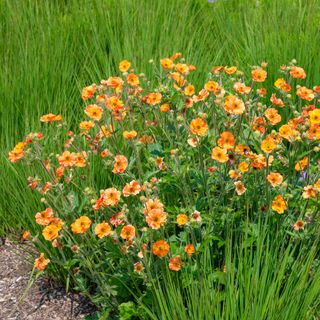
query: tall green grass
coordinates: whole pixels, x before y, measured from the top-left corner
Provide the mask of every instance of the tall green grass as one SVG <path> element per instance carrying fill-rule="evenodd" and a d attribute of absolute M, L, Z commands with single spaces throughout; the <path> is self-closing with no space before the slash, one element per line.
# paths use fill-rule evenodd
<path fill-rule="evenodd" d="M 198 268 L 178 274 L 169 271 L 162 276 L 162 280 L 154 283 L 153 294 L 156 306 L 153 311 L 154 319 L 171 320 L 257 320 L 269 319 L 276 320 L 313 320 L 318 319 L 320 312 L 320 292 L 319 281 L 320 271 L 317 258 L 319 254 L 319 238 L 309 247 L 305 242 L 297 239 L 291 239 L 282 231 L 271 233 L 269 224 L 264 225 L 254 225 L 257 232 L 256 237 L 248 231 L 234 237 L 234 231 L 228 233 L 225 248 L 226 272 L 222 271 L 224 267 L 216 265 L 211 252 L 213 248 L 207 247 L 205 253 L 200 255 L 198 261 Z"/>
<path fill-rule="evenodd" d="M 41 129 L 38 117 L 47 112 L 61 113 L 73 127 L 83 115 L 80 94 L 81 87 L 104 78 L 115 72 L 119 61 L 124 58 L 131 60 L 139 72 L 149 73 L 151 69 L 148 60 L 168 56 L 174 52 L 181 51 L 190 63 L 195 64 L 199 70 L 194 76 L 194 82 L 199 89 L 208 71 L 214 64 L 236 65 L 240 68 L 268 60 L 271 72 L 294 57 L 307 70 L 309 84 L 320 84 L 318 56 L 320 4 L 317 0 L 256 1 L 218 0 L 211 4 L 204 0 L 186 1 L 182 0 L 160 1 L 143 0 L 131 1 L 127 0 L 39 1 L 0 0 L 0 83 L 1 147 L 0 164 L 1 168 L 0 191 L 0 234 L 13 227 L 29 228 L 33 221 L 33 215 L 39 208 L 34 194 L 27 190 L 25 179 L 31 172 L 9 164 L 6 158 L 10 148 L 28 132 Z"/>

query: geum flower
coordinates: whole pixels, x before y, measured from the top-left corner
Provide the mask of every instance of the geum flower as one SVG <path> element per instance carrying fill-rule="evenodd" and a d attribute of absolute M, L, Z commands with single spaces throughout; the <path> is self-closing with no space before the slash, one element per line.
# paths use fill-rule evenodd
<path fill-rule="evenodd" d="M 94 230 L 95 234 L 101 239 L 101 238 L 106 237 L 111 233 L 111 227 L 107 222 L 104 222 L 97 224 Z"/>
<path fill-rule="evenodd" d="M 80 218 L 76 219 L 74 223 L 71 224 L 71 229 L 73 233 L 80 234 L 86 233 L 86 232 L 90 227 L 92 223 L 92 221 L 86 216 L 81 216 Z"/>
<path fill-rule="evenodd" d="M 127 225 L 122 228 L 120 235 L 122 239 L 129 241 L 133 240 L 135 236 L 135 227 L 131 225 Z"/>
<path fill-rule="evenodd" d="M 283 180 L 283 179 L 282 175 L 278 173 L 270 172 L 270 173 L 267 177 L 268 182 L 273 186 L 271 187 L 276 187 L 282 184 Z"/>
<path fill-rule="evenodd" d="M 272 209 L 280 214 L 284 213 L 284 212 L 287 208 L 287 204 L 283 196 L 279 195 L 275 197 L 272 203 Z"/>
<path fill-rule="evenodd" d="M 49 224 L 51 225 L 46 226 L 43 230 L 42 234 L 45 239 L 45 240 L 52 241 L 56 238 L 57 238 L 59 234 L 60 228 L 54 224 Z"/>
<path fill-rule="evenodd" d="M 179 255 L 177 256 L 173 256 L 175 257 L 170 258 L 169 263 L 169 269 L 174 271 L 178 271 L 182 268 L 183 264 L 181 259 Z"/>
<path fill-rule="evenodd" d="M 224 163 L 228 161 L 229 159 L 227 152 L 227 150 L 219 147 L 215 147 L 212 149 L 211 158 L 221 163 Z"/>
<path fill-rule="evenodd" d="M 234 147 L 236 142 L 234 136 L 231 132 L 227 131 L 221 133 L 219 138 L 217 142 L 219 147 L 220 147 L 227 150 L 232 150 Z"/>
<path fill-rule="evenodd" d="M 36 260 L 35 258 L 34 266 L 39 270 L 44 270 L 47 265 L 48 265 L 50 261 L 49 259 L 45 259 L 44 254 L 45 253 L 41 253 L 39 257 Z"/>
<path fill-rule="evenodd" d="M 233 95 L 230 95 L 225 98 L 224 106 L 225 112 L 226 110 L 229 114 L 236 115 L 242 114 L 245 110 L 245 106 L 243 101 L 237 97 Z"/>
<path fill-rule="evenodd" d="M 236 188 L 236 192 L 239 196 L 240 195 L 244 194 L 247 189 L 246 189 L 244 185 L 241 181 L 238 181 L 234 182 L 234 184 Z"/>
<path fill-rule="evenodd" d="M 164 207 L 163 203 L 158 199 L 157 198 L 155 199 L 148 199 L 145 203 L 144 214 L 147 215 L 148 215 L 151 210 L 155 209 L 159 209 L 163 211 Z"/>
<path fill-rule="evenodd" d="M 116 155 L 115 160 L 114 167 L 112 171 L 113 173 L 117 174 L 122 173 L 127 169 L 128 165 L 128 160 L 125 156 L 121 155 Z"/>
<path fill-rule="evenodd" d="M 183 226 L 187 224 L 188 222 L 188 216 L 185 214 L 179 214 L 176 219 L 177 223 L 179 226 Z"/>
<path fill-rule="evenodd" d="M 103 112 L 103 109 L 99 106 L 95 104 L 91 104 L 93 105 L 89 105 L 85 108 L 85 112 L 87 116 L 94 120 L 99 121 L 101 120 Z"/>
<path fill-rule="evenodd" d="M 158 240 L 153 244 L 152 249 L 153 254 L 159 257 L 165 257 L 168 253 L 170 249 L 170 247 L 168 243 L 164 240 Z"/>
<path fill-rule="evenodd" d="M 62 116 L 60 115 L 56 115 L 51 113 L 49 114 L 48 114 L 41 116 L 40 121 L 43 122 L 47 123 L 50 122 L 55 122 L 60 121 L 62 120 Z"/>
<path fill-rule="evenodd" d="M 127 197 L 139 194 L 141 190 L 141 187 L 138 181 L 134 180 L 129 183 L 127 183 L 123 189 L 123 194 L 126 198 Z"/>
<path fill-rule="evenodd" d="M 36 213 L 35 217 L 36 219 L 36 223 L 40 225 L 46 226 L 50 224 L 52 221 L 54 217 L 54 213 L 52 209 L 50 208 L 46 208 L 45 210 L 40 212 Z"/>
<path fill-rule="evenodd" d="M 167 222 L 167 213 L 165 212 L 161 209 L 153 209 L 147 213 L 149 214 L 147 215 L 146 216 L 146 220 L 150 228 L 157 230 L 158 229 Z"/>
<path fill-rule="evenodd" d="M 304 190 L 302 195 L 304 199 L 315 198 L 317 195 L 317 193 L 315 189 L 312 185 L 309 185 L 304 187 Z"/>

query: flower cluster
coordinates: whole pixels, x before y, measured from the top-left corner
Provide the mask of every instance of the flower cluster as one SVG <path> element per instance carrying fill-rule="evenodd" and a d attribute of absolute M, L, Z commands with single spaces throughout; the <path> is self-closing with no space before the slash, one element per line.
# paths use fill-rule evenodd
<path fill-rule="evenodd" d="M 320 181 L 319 171 L 320 107 L 320 86 L 309 88 L 300 84 L 306 77 L 305 71 L 294 62 L 280 67 L 281 76 L 274 82 L 273 91 L 269 93 L 263 85 L 268 77 L 267 63 L 252 67 L 249 78 L 235 66 L 214 66 L 203 86 L 197 89 L 187 78 L 196 70 L 195 66 L 186 63 L 179 52 L 170 57 L 161 59 L 159 66 L 153 65 L 159 82 L 154 88 L 144 74 L 138 74 L 127 59 L 119 63 L 120 75 L 112 76 L 82 89 L 84 117 L 80 124 L 78 133 L 70 132 L 60 115 L 47 114 L 41 117 L 41 121 L 57 127 L 68 136 L 61 150 L 54 150 L 46 157 L 41 150 L 51 139 L 39 133 L 31 133 L 24 142 L 19 142 L 9 154 L 10 161 L 15 162 L 24 158 L 28 161 L 40 163 L 46 175 L 46 180 L 38 177 L 29 177 L 28 185 L 42 193 L 47 208 L 35 215 L 36 223 L 42 227 L 42 238 L 59 250 L 72 252 L 71 261 L 78 261 L 77 272 L 81 272 L 81 260 L 90 252 L 110 253 L 117 250 L 116 261 L 125 261 L 131 270 L 139 276 L 147 277 L 146 268 L 166 266 L 176 272 L 196 263 L 196 258 L 208 234 L 216 234 L 223 242 L 223 230 L 227 222 L 237 220 L 240 225 L 249 218 L 252 223 L 263 217 L 276 220 L 278 224 L 299 235 L 312 226 L 312 221 L 319 209 Z M 42 271 L 49 262 L 42 253 L 34 265 Z"/>

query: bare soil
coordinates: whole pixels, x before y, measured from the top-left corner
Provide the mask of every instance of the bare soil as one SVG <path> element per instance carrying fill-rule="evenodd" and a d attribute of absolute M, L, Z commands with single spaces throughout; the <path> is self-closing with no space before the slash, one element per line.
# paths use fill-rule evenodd
<path fill-rule="evenodd" d="M 15 244 L 9 241 L 0 240 L 0 320 L 21 320 L 66 319 L 84 319 L 85 315 L 89 315 L 95 311 L 95 307 L 80 294 L 66 293 L 63 287 L 53 281 L 46 278 L 38 279 L 25 296 L 25 298 L 21 300 L 22 295 L 26 290 L 29 281 L 32 265 L 26 261 L 25 257 L 26 253 L 25 247 L 29 244 Z"/>

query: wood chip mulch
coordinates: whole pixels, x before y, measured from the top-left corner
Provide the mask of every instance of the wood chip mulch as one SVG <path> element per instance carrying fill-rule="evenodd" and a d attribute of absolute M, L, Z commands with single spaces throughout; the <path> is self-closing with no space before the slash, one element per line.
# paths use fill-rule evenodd
<path fill-rule="evenodd" d="M 23 300 L 20 300 L 27 287 L 29 280 L 32 267 L 25 259 L 26 251 L 24 247 L 27 244 L 15 244 L 9 241 L 0 240 L 0 320 L 30 320 L 57 319 L 61 320 L 78 319 L 84 319 L 85 316 L 93 313 L 97 310 L 89 301 L 79 294 L 67 293 L 62 286 L 49 279 L 45 278 L 38 279 L 28 292 Z"/>

